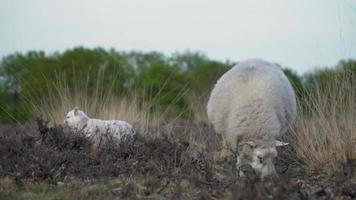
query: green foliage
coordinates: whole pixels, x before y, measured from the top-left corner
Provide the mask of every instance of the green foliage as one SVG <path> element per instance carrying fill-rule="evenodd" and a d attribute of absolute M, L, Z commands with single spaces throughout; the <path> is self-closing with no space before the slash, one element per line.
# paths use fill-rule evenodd
<path fill-rule="evenodd" d="M 306 74 L 304 78 L 304 83 L 306 87 L 306 88 L 311 89 L 318 87 L 323 88 L 327 85 L 330 79 L 334 79 L 337 74 L 336 74 L 334 69 L 330 69 L 324 68 L 326 69 L 319 69 L 314 71 L 314 72 Z"/>
<path fill-rule="evenodd" d="M 150 67 L 156 65 L 168 65 L 168 60 L 163 54 L 156 52 L 140 53 L 142 52 L 130 52 L 128 53 L 122 53 L 122 56 L 126 59 L 126 63 L 128 67 L 135 70 L 137 75 L 138 74 Z"/>
<path fill-rule="evenodd" d="M 44 96 L 48 96 L 47 92 L 51 92 L 55 86 L 53 83 L 57 80 L 61 81 L 65 81 L 69 88 L 82 87 L 75 84 L 85 85 L 88 90 L 87 92 L 91 94 L 97 83 L 98 74 L 100 73 L 105 75 L 105 83 L 114 83 L 114 91 L 119 92 L 124 92 L 124 86 L 128 81 L 132 73 L 129 69 L 125 69 L 122 63 L 122 57 L 114 51 L 107 52 L 104 50 L 99 48 L 95 49 L 87 49 L 80 47 L 65 51 L 62 55 L 50 56 L 41 60 L 40 62 L 37 62 L 36 66 L 22 77 L 23 95 L 27 95 L 26 92 L 31 93 L 28 95 L 34 96 L 41 100 Z"/>
<path fill-rule="evenodd" d="M 204 54 L 192 52 L 177 53 L 169 57 L 157 52 L 118 52 L 113 49 L 107 50 L 100 48 L 89 49 L 82 47 L 77 47 L 61 53 L 46 54 L 40 51 L 31 51 L 25 54 L 17 53 L 4 57 L 0 64 L 0 121 L 26 120 L 31 117 L 32 107 L 39 102 L 43 101 L 55 91 L 61 90 L 60 85 L 65 85 L 65 89 L 69 90 L 73 93 L 84 88 L 87 95 L 98 94 L 97 88 L 109 88 L 117 96 L 126 96 L 134 94 L 143 99 L 150 101 L 152 108 L 164 110 L 174 115 L 187 111 L 192 102 L 199 102 L 204 105 L 216 80 L 231 67 L 233 63 L 224 63 L 209 59 Z M 313 90 L 315 84 L 326 85 L 332 79 L 341 74 L 347 73 L 352 74 L 351 79 L 355 79 L 356 69 L 356 60 L 346 60 L 339 63 L 335 69 L 321 69 L 305 75 L 301 77 L 289 68 L 282 69 L 295 89 L 298 97 L 302 98 L 305 90 Z"/>
<path fill-rule="evenodd" d="M 112 50 L 106 51 L 100 48 L 92 49 L 87 49 L 82 47 L 78 47 L 67 51 L 62 54 L 58 53 L 50 55 L 46 55 L 42 52 L 29 52 L 23 55 L 18 53 L 6 57 L 2 60 L 0 70 L 0 77 L 4 77 L 3 86 L 8 97 L 6 103 L 1 104 L 2 110 L 1 115 L 9 118 L 24 119 L 28 118 L 32 107 L 37 103 L 45 99 L 64 82 L 69 90 L 74 92 L 79 88 L 87 88 L 86 94 L 91 94 L 95 93 L 96 83 L 104 84 L 108 87 L 112 87 L 112 91 L 119 93 L 125 93 L 134 75 L 133 69 L 125 66 L 125 58 L 119 53 Z M 99 82 L 97 81 L 99 74 L 105 76 L 105 80 Z M 17 117 L 20 113 L 24 117 Z"/>
<path fill-rule="evenodd" d="M 142 70 L 135 80 L 134 86 L 137 90 L 138 94 L 141 94 L 143 98 L 150 100 L 154 106 L 158 106 L 162 108 L 169 108 L 171 112 L 175 113 L 179 113 L 183 112 L 185 107 L 185 103 L 183 99 L 183 95 L 186 89 L 186 78 L 180 73 L 179 69 L 167 65 L 159 64 L 153 64 L 153 65 Z"/>
<path fill-rule="evenodd" d="M 340 71 L 344 73 L 349 73 L 355 75 L 356 75 L 356 60 L 351 59 L 349 60 L 341 60 L 338 65 L 337 68 Z"/>
<path fill-rule="evenodd" d="M 42 52 L 30 52 L 24 55 L 17 53 L 4 58 L 1 62 L 0 73 L 0 79 L 1 77 L 0 86 L 1 89 L 0 94 L 0 120 L 3 122 L 11 122 L 20 121 L 28 118 L 30 114 L 25 108 L 22 104 L 22 100 L 20 96 L 20 92 L 24 86 L 22 85 L 21 81 L 23 77 L 28 71 L 32 70 L 31 67 L 36 65 L 36 58 L 45 56 Z"/>
<path fill-rule="evenodd" d="M 346 77 L 344 76 L 350 77 L 350 79 L 355 80 L 356 72 L 356 60 L 349 60 L 347 61 L 341 60 L 335 68 L 328 68 L 318 69 L 314 71 L 310 72 L 304 76 L 304 83 L 305 87 L 309 90 L 312 90 L 318 87 L 322 89 L 328 88 L 329 84 L 334 83 L 330 80 L 336 80 L 342 78 Z"/>
<path fill-rule="evenodd" d="M 197 53 L 186 52 L 186 53 L 174 55 L 171 60 L 174 66 L 181 69 L 184 74 L 189 82 L 189 86 L 190 92 L 197 96 L 201 97 L 202 99 L 206 99 L 210 92 L 213 86 L 219 77 L 224 73 L 230 69 L 231 65 L 227 63 L 223 63 L 211 60 L 204 56 L 203 54 Z"/>
<path fill-rule="evenodd" d="M 300 98 L 303 94 L 305 92 L 301 77 L 294 71 L 288 68 L 284 68 L 283 71 L 284 73 L 287 77 L 291 83 L 295 91 L 297 96 Z"/>
<path fill-rule="evenodd" d="M 29 113 L 26 109 L 26 107 L 21 104 L 20 105 L 19 99 L 20 101 L 19 94 L 17 93 L 12 93 L 14 94 L 7 93 L 3 91 L 0 91 L 0 122 L 14 122 L 23 121 L 29 118 L 31 113 Z"/>

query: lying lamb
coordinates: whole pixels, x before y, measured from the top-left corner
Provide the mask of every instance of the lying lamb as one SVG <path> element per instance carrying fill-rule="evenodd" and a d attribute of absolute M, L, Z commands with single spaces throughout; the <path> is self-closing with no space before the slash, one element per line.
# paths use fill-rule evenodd
<path fill-rule="evenodd" d="M 72 109 L 74 110 L 69 111 L 63 123 L 73 131 L 84 133 L 88 138 L 93 139 L 95 143 L 101 142 L 104 136 L 119 140 L 131 138 L 135 135 L 135 131 L 132 125 L 125 121 L 115 120 L 103 120 L 90 118 L 82 111 L 77 108 Z"/>
<path fill-rule="evenodd" d="M 249 59 L 238 64 L 231 69 L 220 78 L 213 89 L 207 105 L 207 114 L 216 131 L 225 135 L 227 143 L 237 152 L 237 167 L 242 175 L 241 167 L 244 165 L 250 165 L 254 170 L 262 178 L 266 176 L 275 174 L 274 159 L 277 155 L 276 146 L 281 146 L 289 144 L 274 140 L 286 132 L 290 125 L 296 117 L 296 98 L 292 86 L 282 71 L 275 65 L 259 59 Z"/>

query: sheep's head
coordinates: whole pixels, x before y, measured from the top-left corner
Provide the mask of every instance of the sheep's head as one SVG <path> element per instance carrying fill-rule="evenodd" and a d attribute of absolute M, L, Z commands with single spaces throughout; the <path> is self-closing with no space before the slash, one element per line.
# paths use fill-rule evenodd
<path fill-rule="evenodd" d="M 79 110 L 77 107 L 72 110 L 68 112 L 64 121 L 64 124 L 70 128 L 73 129 L 79 130 L 83 128 L 87 122 L 89 118 L 88 117 L 83 111 Z"/>
<path fill-rule="evenodd" d="M 275 175 L 276 173 L 274 165 L 274 159 L 276 158 L 277 154 L 276 146 L 284 146 L 289 144 L 279 141 L 266 143 L 265 141 L 248 141 L 239 145 L 237 151 L 237 160 L 236 167 L 239 169 L 240 175 L 244 176 L 244 172 L 242 167 L 245 165 L 249 165 L 259 177 L 263 178 L 263 177 L 271 175 Z"/>

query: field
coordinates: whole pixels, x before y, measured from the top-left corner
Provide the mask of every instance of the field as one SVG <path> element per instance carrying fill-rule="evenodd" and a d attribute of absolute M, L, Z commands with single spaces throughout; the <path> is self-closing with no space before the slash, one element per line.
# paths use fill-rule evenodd
<path fill-rule="evenodd" d="M 298 100 L 298 117 L 282 139 L 291 145 L 284 147 L 278 147 L 278 156 L 275 162 L 278 176 L 260 180 L 250 168 L 243 169 L 247 177 L 238 177 L 235 165 L 237 157 L 226 146 L 223 136 L 215 132 L 206 115 L 206 98 L 198 98 L 202 96 L 207 97 L 219 73 L 223 73 L 216 63 L 204 61 L 194 72 L 188 72 L 168 65 L 164 67 L 151 63 L 147 69 L 140 69 L 134 77 L 120 82 L 114 72 L 98 74 L 95 70 L 89 75 L 74 73 L 69 66 L 66 76 L 60 76 L 54 71 L 45 73 L 49 68 L 35 70 L 23 79 L 19 87 L 15 77 L 6 79 L 15 86 L 4 93 L 0 114 L 4 123 L 0 125 L 0 199 L 356 199 L 356 147 L 355 66 L 354 61 L 345 62 L 334 70 L 320 71 L 300 79 L 289 70 L 284 71 L 293 84 Z M 92 117 L 107 119 L 123 119 L 133 124 L 137 132 L 135 140 L 118 143 L 111 141 L 96 148 L 80 133 L 72 133 L 61 125 L 66 113 L 77 105 Z M 29 54 L 29 59 L 44 59 L 42 54 Z M 73 52 L 82 51 L 92 54 L 91 50 L 78 49 Z M 109 52 L 108 56 L 116 55 L 116 52 Z M 16 88 L 23 88 L 18 95 Z M 148 80 L 150 87 L 145 87 Z"/>
<path fill-rule="evenodd" d="M 268 177 L 261 181 L 250 168 L 244 169 L 246 177 L 239 178 L 234 166 L 236 157 L 224 147 L 223 137 L 215 132 L 210 124 L 204 120 L 204 114 L 196 115 L 196 119 L 189 120 L 178 117 L 164 120 L 141 109 L 136 105 L 130 107 L 127 99 L 120 103 L 106 104 L 105 108 L 115 113 L 114 107 L 119 108 L 121 115 L 135 122 L 138 133 L 134 140 L 123 142 L 119 144 L 110 142 L 93 150 L 90 142 L 79 133 L 74 134 L 59 125 L 61 117 L 52 115 L 52 123 L 40 118 L 35 121 L 22 124 L 2 125 L 0 132 L 0 199 L 352 199 L 356 198 L 356 180 L 354 104 L 354 93 L 345 93 L 345 89 L 353 89 L 349 82 L 343 80 L 335 83 L 339 92 L 326 98 L 322 90 L 309 95 L 305 103 L 299 106 L 299 117 L 283 139 L 291 143 L 289 147 L 280 147 L 276 163 L 278 177 Z M 110 114 L 103 109 L 100 113 Z M 58 113 L 56 109 L 52 109 L 52 113 Z M 328 93 L 334 88 L 327 88 Z"/>
<path fill-rule="evenodd" d="M 186 122 L 173 125 L 176 136 L 187 134 L 187 130 L 181 128 L 182 123 L 187 127 L 201 133 L 200 137 L 207 138 L 201 147 L 191 146 L 189 141 L 185 141 L 183 137 L 144 138 L 138 137 L 132 142 L 106 145 L 101 147 L 94 154 L 90 147 L 90 142 L 80 135 L 75 135 L 64 132 L 62 128 L 48 128 L 43 120 L 37 120 L 38 126 L 34 124 L 27 124 L 22 127 L 18 125 L 3 127 L 1 131 L 1 168 L 0 193 L 1 199 L 335 199 L 351 199 L 356 197 L 356 162 L 346 163 L 340 172 L 331 174 L 320 171 L 309 172 L 291 149 L 281 149 L 276 164 L 279 176 L 261 181 L 254 175 L 253 171 L 246 169 L 247 178 L 238 179 L 234 167 L 234 155 L 221 156 L 215 153 L 220 152 L 216 143 L 218 138 L 213 136 L 214 132 L 209 128 Z"/>
<path fill-rule="evenodd" d="M 332 199 L 341 200 L 356 199 L 356 0 L 326 1 L 251 0 L 247 1 L 163 0 L 48 1 L 44 0 L 28 1 L 0 0 L 0 200 L 119 200 L 123 199 L 176 200 L 327 200 Z"/>

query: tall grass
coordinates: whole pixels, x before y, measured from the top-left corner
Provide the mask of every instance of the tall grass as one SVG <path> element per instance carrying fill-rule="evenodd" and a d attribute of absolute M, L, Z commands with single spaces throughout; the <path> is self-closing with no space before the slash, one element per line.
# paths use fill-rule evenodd
<path fill-rule="evenodd" d="M 47 81 L 48 86 L 46 91 L 42 92 L 46 94 L 46 98 L 43 98 L 43 94 L 39 95 L 29 92 L 29 95 L 24 97 L 26 101 L 34 111 L 35 116 L 42 116 L 50 121 L 54 125 L 61 125 L 67 113 L 75 107 L 78 107 L 86 113 L 91 118 L 111 119 L 124 120 L 130 122 L 142 133 L 146 133 L 149 128 L 153 126 L 155 127 L 159 126 L 159 120 L 160 116 L 151 109 L 152 107 L 148 100 L 139 99 L 133 91 L 130 96 L 126 94 L 119 95 L 115 90 L 115 82 L 110 83 L 104 82 L 104 74 L 99 71 L 94 81 L 89 84 L 89 80 L 69 80 L 62 74 L 57 74 L 55 80 Z"/>
<path fill-rule="evenodd" d="M 356 107 L 355 100 L 356 102 L 355 74 L 349 73 L 345 73 L 341 75 L 336 76 L 325 85 L 314 84 L 314 87 L 305 93 L 304 97 L 299 103 L 299 113 L 294 128 L 291 132 L 292 137 L 291 142 L 299 158 L 304 161 L 309 171 L 313 171 L 322 169 L 329 172 L 341 169 L 341 166 L 345 164 L 350 160 L 356 159 Z"/>
<path fill-rule="evenodd" d="M 25 99 L 32 108 L 36 116 L 42 116 L 47 119 L 54 125 L 61 125 L 68 111 L 72 110 L 74 107 L 78 107 L 85 112 L 88 116 L 92 118 L 125 120 L 133 124 L 137 131 L 142 135 L 155 137 L 164 135 L 174 139 L 184 140 L 191 144 L 197 145 L 206 144 L 206 129 L 196 123 L 196 119 L 192 121 L 182 117 L 190 114 L 190 108 L 184 109 L 181 113 L 177 113 L 175 116 L 171 116 L 170 110 L 181 96 L 186 94 L 186 91 L 181 91 L 169 106 L 163 109 L 159 109 L 154 105 L 155 99 L 146 99 L 134 90 L 124 94 L 115 90 L 115 82 L 105 82 L 105 74 L 99 71 L 93 83 L 87 79 L 69 80 L 62 74 L 58 73 L 55 79 L 47 82 L 48 86 L 46 91 L 42 91 L 45 95 L 34 92 L 29 92 Z M 202 105 L 197 101 L 195 107 L 200 108 L 198 114 L 203 116 Z M 159 94 L 152 98 L 160 98 Z"/>

